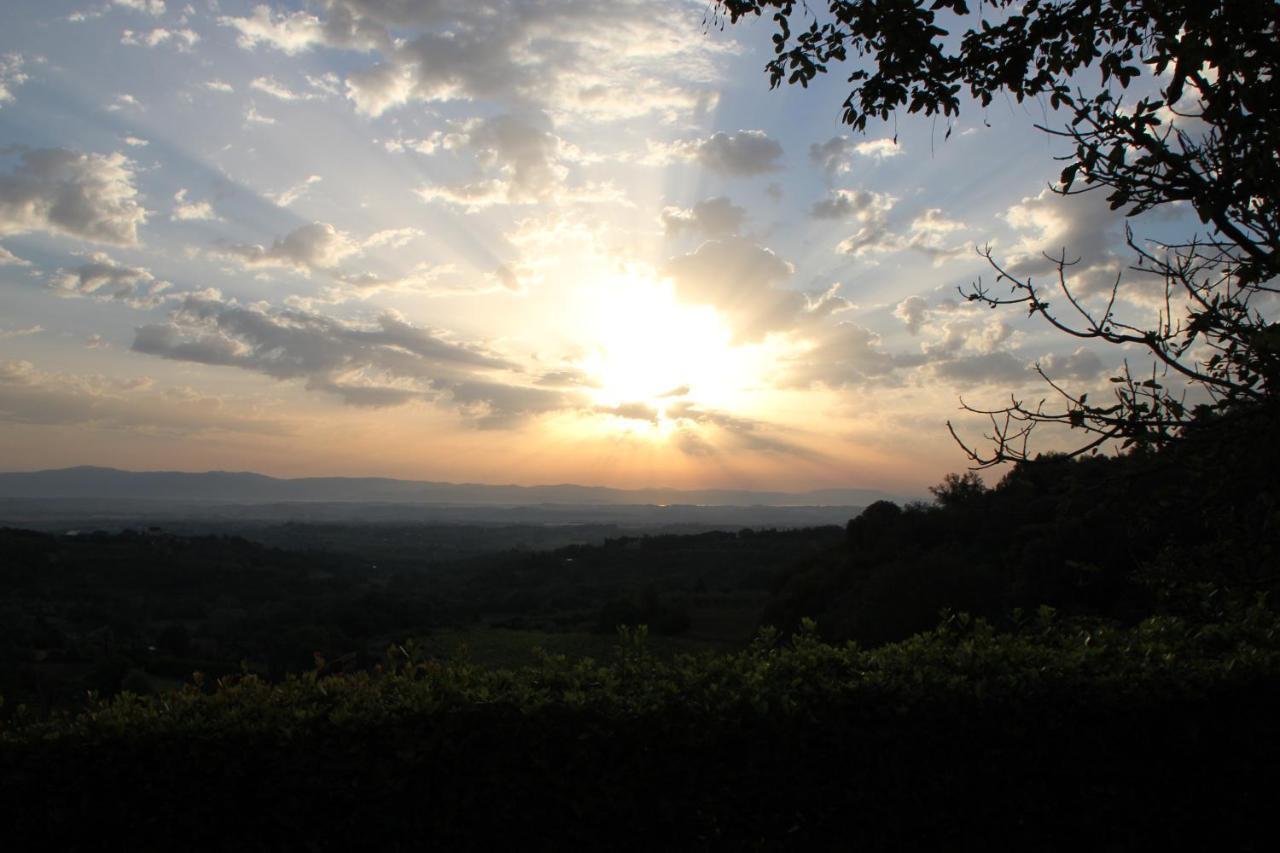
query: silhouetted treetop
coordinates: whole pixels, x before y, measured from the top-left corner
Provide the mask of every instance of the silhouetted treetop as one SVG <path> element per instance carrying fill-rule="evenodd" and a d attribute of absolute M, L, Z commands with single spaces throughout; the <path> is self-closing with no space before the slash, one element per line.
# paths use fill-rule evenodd
<path fill-rule="evenodd" d="M 829 0 L 811 5 L 793 0 L 715 0 L 715 23 L 771 13 L 775 58 L 765 66 L 772 84 L 806 84 L 835 63 L 851 62 L 843 120 L 861 131 L 872 118 L 887 119 L 897 110 L 950 117 L 959 115 L 965 91 L 983 108 L 999 95 L 1040 99 L 1047 109 L 1064 116 L 1061 125 L 1036 125 L 1073 146 L 1053 190 L 1063 195 L 1103 189 L 1111 206 L 1131 216 L 1163 205 L 1188 204 L 1206 231 L 1176 244 L 1127 237 L 1138 260 L 1130 273 L 1158 278 L 1163 286 L 1164 308 L 1143 322 L 1120 317 L 1116 308 L 1122 277 L 1099 302 L 1072 291 L 1068 250 L 1050 259 L 1058 274 L 1044 283 L 1015 273 L 983 249 L 1001 288 L 978 282 L 964 295 L 990 307 L 1019 305 L 1069 336 L 1148 352 L 1154 370 L 1134 375 L 1127 365 L 1104 400 L 1069 390 L 1044 375 L 1059 404 L 1018 400 L 994 409 L 965 408 L 990 417 L 989 452 L 956 438 L 979 467 L 1028 458 L 1029 432 L 1039 424 L 1056 424 L 1086 433 L 1078 454 L 1115 440 L 1126 446 L 1160 446 L 1183 436 L 1188 426 L 1245 409 L 1273 406 L 1280 377 L 1280 327 L 1261 313 L 1280 288 L 1280 84 L 1277 77 L 1280 4 L 1272 0 L 982 0 Z M 1198 388 L 1200 400 L 1183 396 L 1186 388 Z"/>

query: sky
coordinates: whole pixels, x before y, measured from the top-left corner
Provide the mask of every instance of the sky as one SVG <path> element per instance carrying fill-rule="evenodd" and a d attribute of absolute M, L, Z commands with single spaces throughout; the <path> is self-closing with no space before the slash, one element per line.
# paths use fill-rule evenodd
<path fill-rule="evenodd" d="M 986 245 L 1012 270 L 1039 277 L 1052 272 L 1041 253 L 1067 251 L 1079 292 L 1096 294 L 1129 264 L 1122 217 L 1097 193 L 1063 198 L 1049 191 L 1067 149 L 1033 126 L 1061 121 L 1039 103 L 966 105 L 957 121 L 902 115 L 857 134 L 840 124 L 845 78 L 835 73 L 807 88 L 768 90 L 769 22 L 708 26 L 706 0 L 318 0 L 306 3 L 8 0 L 0 40 L 0 471 L 94 464 L 141 470 L 252 470 L 278 476 L 367 475 L 462 482 L 786 489 L 869 487 L 915 494 L 968 464 L 945 424 L 980 442 L 984 423 L 959 409 L 1047 395 L 1035 364 L 1074 390 L 1105 389 L 1125 353 L 1085 347 L 1015 310 L 995 311 L 966 301 L 959 290 L 994 274 L 975 248 Z M 1138 318 L 1152 311 L 1152 289 L 1137 281 L 1121 303 Z M 1144 224 L 1150 231 L 1179 227 L 1176 212 Z M 1068 445 L 1073 436 L 1045 436 L 1044 449 Z"/>

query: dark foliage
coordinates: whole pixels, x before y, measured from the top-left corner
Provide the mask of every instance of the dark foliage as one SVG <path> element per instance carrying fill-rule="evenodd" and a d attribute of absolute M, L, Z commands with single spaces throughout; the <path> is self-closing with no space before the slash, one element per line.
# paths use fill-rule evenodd
<path fill-rule="evenodd" d="M 798 564 L 779 583 L 763 618 L 766 623 L 793 630 L 803 617 L 815 617 L 825 637 L 872 643 L 901 639 L 933 625 L 940 609 L 951 608 L 984 615 L 1006 625 L 1016 622 L 1015 609 L 1028 612 L 1047 604 L 1065 613 L 1103 617 L 1130 623 L 1156 610 L 1189 616 L 1215 613 L 1265 591 L 1280 595 L 1280 492 L 1273 473 L 1280 469 L 1280 452 L 1272 439 L 1278 423 L 1260 411 L 1247 419 L 1224 419 L 1211 431 L 1199 432 L 1182 443 L 1158 452 L 1135 452 L 1118 458 L 1049 456 L 1015 466 L 995 488 L 985 491 L 974 474 L 953 475 L 935 490 L 937 504 L 900 507 L 888 502 L 875 503 L 847 525 L 847 547 Z"/>
<path fill-rule="evenodd" d="M 750 637 L 760 605 L 777 576 L 802 555 L 830 549 L 842 540 L 839 527 L 794 531 L 729 531 L 693 535 L 625 536 L 548 551 L 509 551 L 450 561 L 443 554 L 470 553 L 487 528 L 386 526 L 347 527 L 292 525 L 265 532 L 283 545 L 295 531 L 297 546 L 336 548 L 330 551 L 274 549 L 233 536 L 178 536 L 160 531 L 66 536 L 0 529 L 0 692 L 11 710 L 22 702 L 41 709 L 82 704 L 87 690 L 109 696 L 145 677 L 172 686 L 198 670 L 214 677 L 247 669 L 272 678 L 311 668 L 318 654 L 338 670 L 371 666 L 388 644 L 429 636 L 441 629 L 478 625 L 527 630 L 614 633 L 619 625 L 649 625 L 656 634 L 684 635 L 699 615 L 703 639 L 739 645 Z M 521 534 L 499 529 L 498 542 Z"/>
<path fill-rule="evenodd" d="M 495 849 L 517 839 L 521 849 L 835 849 L 978 848 L 1091 849 L 1269 849 L 1271 789 L 1258 783 L 1280 758 L 1280 661 L 1275 614 L 1255 607 L 1232 626 L 1191 626 L 1177 619 L 1153 619 L 1126 631 L 1035 622 L 1015 635 L 998 635 L 982 623 L 954 617 L 936 632 L 872 652 L 825 645 L 806 632 L 782 648 L 768 634 L 743 653 L 659 661 L 631 634 L 609 664 L 551 658 L 519 671 L 482 671 L 462 664 L 406 663 L 399 653 L 380 674 L 295 677 L 275 686 L 251 677 L 162 697 L 124 697 L 78 717 L 0 728 L 0 791 L 7 843 L 19 849 L 128 849 L 319 850 Z"/>

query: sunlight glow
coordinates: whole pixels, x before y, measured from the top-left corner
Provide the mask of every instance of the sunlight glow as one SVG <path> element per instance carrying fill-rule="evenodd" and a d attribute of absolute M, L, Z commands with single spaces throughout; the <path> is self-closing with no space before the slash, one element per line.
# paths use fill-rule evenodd
<path fill-rule="evenodd" d="M 715 309 L 678 303 L 670 281 L 660 280 L 643 268 L 630 268 L 589 289 L 589 324 L 595 340 L 580 367 L 598 384 L 594 391 L 596 404 L 605 409 L 616 409 L 620 417 L 653 426 L 652 432 L 660 436 L 670 432 L 669 421 L 692 402 L 731 409 L 756 379 L 761 355 L 759 346 L 732 346 L 732 333 Z"/>

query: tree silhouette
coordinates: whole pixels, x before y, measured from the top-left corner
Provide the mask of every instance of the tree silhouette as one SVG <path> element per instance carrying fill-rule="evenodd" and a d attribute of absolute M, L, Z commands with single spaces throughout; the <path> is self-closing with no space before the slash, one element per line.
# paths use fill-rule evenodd
<path fill-rule="evenodd" d="M 999 94 L 1040 100 L 1064 121 L 1060 126 L 1035 125 L 1072 145 L 1054 190 L 1059 195 L 1103 190 L 1111 206 L 1131 216 L 1172 203 L 1188 204 L 1206 230 L 1183 243 L 1141 241 L 1125 230 L 1136 260 L 1129 272 L 1161 281 L 1165 305 L 1148 325 L 1126 323 L 1115 312 L 1123 272 L 1101 303 L 1091 303 L 1071 289 L 1069 271 L 1076 261 L 1065 253 L 1049 258 L 1058 273 L 1048 286 L 1011 272 L 986 248 L 980 250 L 996 273 L 994 286 L 978 281 L 963 295 L 990 307 L 1020 305 L 1066 335 L 1145 350 L 1153 361 L 1150 374 L 1134 375 L 1127 364 L 1104 403 L 1070 391 L 1042 371 L 1058 402 L 1018 400 L 992 410 L 965 406 L 990 418 L 989 450 L 965 441 L 947 424 L 976 467 L 1028 459 L 1031 431 L 1041 424 L 1062 424 L 1087 434 L 1072 456 L 1112 443 L 1158 447 L 1223 418 L 1273 409 L 1280 376 L 1280 326 L 1264 318 L 1262 303 L 1280 291 L 1280 213 L 1280 83 L 1277 76 L 1280 5 L 1273 0 L 980 0 L 975 14 L 966 0 L 827 0 L 825 12 L 791 0 L 716 0 L 708 22 L 715 25 L 771 13 L 775 58 L 765 66 L 773 86 L 808 82 L 849 58 L 862 60 L 850 75 L 842 120 L 859 131 L 901 109 L 951 119 L 960 114 L 962 89 L 985 108 Z M 1197 389 L 1202 400 L 1189 405 L 1186 388 Z"/>

